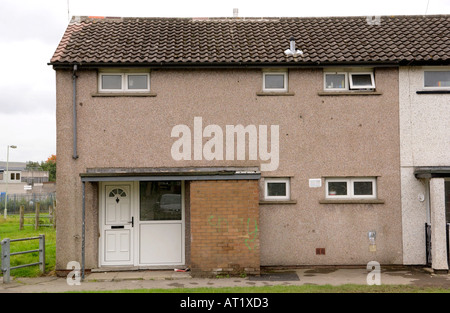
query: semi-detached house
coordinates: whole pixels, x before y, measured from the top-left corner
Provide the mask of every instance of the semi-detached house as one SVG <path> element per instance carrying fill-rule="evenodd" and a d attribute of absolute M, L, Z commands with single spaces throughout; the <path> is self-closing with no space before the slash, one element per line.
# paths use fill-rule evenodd
<path fill-rule="evenodd" d="M 426 263 L 425 223 L 431 223 L 438 261 L 448 256 L 445 244 L 445 188 L 450 166 L 448 132 L 449 100 L 450 16 L 394 16 L 377 19 L 363 17 L 295 18 L 108 18 L 73 17 L 50 62 L 56 73 L 57 101 L 57 180 L 58 218 L 56 271 L 63 272 L 71 261 L 81 262 L 83 270 L 117 267 L 150 268 L 190 268 L 195 275 L 229 273 L 258 274 L 262 266 L 337 265 L 365 265 L 371 261 L 392 265 Z M 438 206 L 422 197 L 441 200 Z M 415 92 L 427 91 L 433 94 L 420 95 Z"/>

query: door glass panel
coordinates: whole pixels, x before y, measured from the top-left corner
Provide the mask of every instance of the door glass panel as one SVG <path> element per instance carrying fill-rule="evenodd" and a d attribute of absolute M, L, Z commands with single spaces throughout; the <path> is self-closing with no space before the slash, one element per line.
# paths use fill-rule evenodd
<path fill-rule="evenodd" d="M 182 220 L 181 188 L 181 182 L 179 181 L 174 182 L 172 181 L 167 182 L 161 181 L 159 182 L 140 182 L 140 220 L 143 221 L 168 220 Z"/>

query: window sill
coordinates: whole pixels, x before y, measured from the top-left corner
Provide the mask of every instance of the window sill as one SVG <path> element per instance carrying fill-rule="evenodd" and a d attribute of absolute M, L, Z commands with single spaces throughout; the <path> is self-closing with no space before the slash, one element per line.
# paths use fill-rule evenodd
<path fill-rule="evenodd" d="M 261 91 L 256 93 L 257 96 L 295 96 L 295 93 L 291 92 L 265 92 Z"/>
<path fill-rule="evenodd" d="M 155 93 L 94 93 L 96 94 L 91 94 L 92 97 L 155 97 L 158 95 Z"/>
<path fill-rule="evenodd" d="M 450 94 L 450 90 L 418 90 L 420 91 L 416 91 L 416 94 Z"/>
<path fill-rule="evenodd" d="M 297 201 L 295 200 L 260 200 L 259 203 L 261 205 L 271 205 L 286 204 L 297 204 Z"/>
<path fill-rule="evenodd" d="M 383 94 L 381 92 L 371 91 L 324 91 L 322 92 L 318 92 L 318 95 L 321 96 L 379 96 Z"/>
<path fill-rule="evenodd" d="M 321 204 L 384 204 L 385 202 L 384 200 L 378 199 L 323 199 L 318 202 Z"/>

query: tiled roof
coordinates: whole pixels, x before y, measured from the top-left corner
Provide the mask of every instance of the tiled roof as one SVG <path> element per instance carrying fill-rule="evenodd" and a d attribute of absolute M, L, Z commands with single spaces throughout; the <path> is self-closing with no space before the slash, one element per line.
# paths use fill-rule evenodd
<path fill-rule="evenodd" d="M 437 15 L 433 16 L 382 16 L 378 24 L 376 19 L 364 17 L 276 18 L 103 18 L 75 17 L 69 25 L 51 61 L 54 66 L 75 63 L 100 65 L 105 64 L 190 65 L 248 65 L 291 64 L 314 65 L 328 63 L 350 64 L 355 63 L 402 63 L 417 62 L 450 64 L 450 15 Z M 293 36 L 296 40 L 296 47 L 304 52 L 301 57 L 285 56 L 284 51 L 289 48 L 289 40 Z"/>

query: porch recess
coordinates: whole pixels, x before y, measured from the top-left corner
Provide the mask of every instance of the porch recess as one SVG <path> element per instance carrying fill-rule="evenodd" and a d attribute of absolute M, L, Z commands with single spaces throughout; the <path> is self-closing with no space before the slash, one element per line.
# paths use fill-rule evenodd
<path fill-rule="evenodd" d="M 185 167 L 183 168 L 93 168 L 87 169 L 86 173 L 80 173 L 82 185 L 82 245 L 81 268 L 81 275 L 83 280 L 85 277 L 85 244 L 86 234 L 85 230 L 86 192 L 86 183 L 114 182 L 134 182 L 138 181 L 142 182 L 161 181 L 223 181 L 260 180 L 261 174 L 257 167 L 205 167 Z"/>

